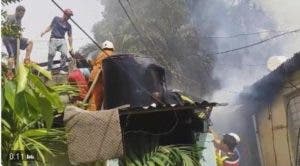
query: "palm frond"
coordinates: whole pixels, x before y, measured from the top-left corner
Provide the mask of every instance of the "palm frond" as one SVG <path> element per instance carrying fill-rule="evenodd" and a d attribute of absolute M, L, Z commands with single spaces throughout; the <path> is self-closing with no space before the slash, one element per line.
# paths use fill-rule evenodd
<path fill-rule="evenodd" d="M 155 147 L 151 152 L 145 153 L 141 155 L 136 152 L 130 151 L 129 152 L 123 161 L 126 165 L 138 166 L 141 165 L 148 165 L 169 166 L 177 165 L 190 166 L 199 166 L 200 155 L 203 148 L 200 147 L 196 145 L 170 145 L 166 146 L 159 146 Z"/>

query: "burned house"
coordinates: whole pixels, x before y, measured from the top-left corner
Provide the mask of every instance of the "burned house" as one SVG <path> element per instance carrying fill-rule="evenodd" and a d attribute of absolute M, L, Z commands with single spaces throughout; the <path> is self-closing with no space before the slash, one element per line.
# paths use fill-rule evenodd
<path fill-rule="evenodd" d="M 245 138 L 243 143 L 248 145 L 248 151 L 253 152 L 247 154 L 243 153 L 242 155 L 249 155 L 247 156 L 242 156 L 247 166 L 247 159 L 250 163 L 249 158 L 258 159 L 257 164 L 264 166 L 296 166 L 300 165 L 300 83 L 300 53 L 298 53 L 269 74 L 267 75 L 240 94 L 240 100 L 241 106 L 238 110 L 248 117 L 244 121 L 243 128 L 240 132 L 242 139 Z"/>
<path fill-rule="evenodd" d="M 70 161 L 77 163 L 82 163 L 93 162 L 99 160 L 105 160 L 122 157 L 131 151 L 140 150 L 151 144 L 160 145 L 189 145 L 194 144 L 200 140 L 197 135 L 208 132 L 208 122 L 212 108 L 219 104 L 205 101 L 186 102 L 182 98 L 180 93 L 168 89 L 166 84 L 165 75 L 165 70 L 155 62 L 152 58 L 129 54 L 121 54 L 106 58 L 103 62 L 103 73 L 102 77 L 104 86 L 104 94 L 103 109 L 100 111 L 91 112 L 72 106 L 67 107 L 64 115 L 64 119 L 66 123 L 66 130 L 68 134 L 68 153 Z M 215 163 L 214 157 L 211 162 Z"/>

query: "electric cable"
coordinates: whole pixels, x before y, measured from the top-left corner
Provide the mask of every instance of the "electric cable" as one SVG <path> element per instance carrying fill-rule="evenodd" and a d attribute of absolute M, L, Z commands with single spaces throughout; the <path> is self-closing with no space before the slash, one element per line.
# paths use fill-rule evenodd
<path fill-rule="evenodd" d="M 86 35 L 96 46 L 108 56 L 109 56 L 97 42 L 88 34 L 79 26 L 81 25 L 79 25 L 71 18 L 69 19 Z M 124 72 L 128 74 L 133 81 L 137 83 L 136 84 L 142 89 L 144 89 L 144 91 L 154 99 L 158 101 L 159 103 L 164 104 L 162 101 L 160 101 L 154 97 L 151 93 L 144 88 L 133 78 L 132 78 L 131 74 L 126 71 L 126 70 L 121 67 L 123 66 L 119 66 L 124 70 Z M 56 0 L 51 0 L 61 11 L 65 11 L 54 1 Z M 124 9 L 123 6 L 124 7 L 120 0 L 119 1 L 123 9 Z M 126 12 L 125 12 L 127 16 L 129 16 L 127 12 L 125 8 L 125 10 Z M 136 30 L 138 30 L 137 28 Z"/>
<path fill-rule="evenodd" d="M 125 8 L 125 7 L 121 1 L 122 0 L 118 0 L 120 5 L 122 8 L 127 17 L 131 23 L 133 27 L 140 37 L 141 39 L 142 44 L 143 44 L 149 53 L 150 53 L 150 52 L 146 46 L 147 46 L 144 40 L 143 41 L 143 36 L 137 27 L 134 23 L 129 14 Z"/>
<path fill-rule="evenodd" d="M 143 35 L 141 33 L 138 29 L 137 27 L 130 16 L 125 7 L 121 1 L 122 0 L 118 0 L 124 12 L 134 28 L 138 34 L 141 38 L 142 39 L 143 39 Z M 173 70 L 168 67 L 169 66 L 163 66 L 168 69 L 171 73 L 181 77 L 197 83 L 197 85 L 201 85 L 199 84 L 198 83 L 198 82 L 188 78 L 185 76 L 179 74 Z M 149 51 L 147 46 L 145 42 L 142 40 L 141 39 L 143 46 L 144 44 L 144 47 L 148 50 L 149 54 L 151 51 Z M 160 58 L 164 61 L 165 61 L 163 57 Z M 167 64 L 167 62 L 163 62 L 166 64 Z M 131 9 L 133 10 L 132 7 Z"/>
<path fill-rule="evenodd" d="M 77 23 L 75 20 L 70 17 L 69 19 L 84 33 L 97 47 L 107 55 L 108 55 L 103 49 L 90 35 L 78 24 Z M 58 4 L 55 0 L 51 0 L 55 5 L 56 6 L 63 12 L 64 12 L 64 9 L 61 9 L 63 8 L 59 5 Z"/>
<path fill-rule="evenodd" d="M 173 74 L 184 79 L 189 80 L 189 81 L 194 83 L 196 85 L 202 87 L 201 84 L 198 83 L 198 81 L 196 81 L 181 74 L 180 74 L 173 70 L 168 66 L 164 66 L 166 65 L 163 66 Z M 122 0 L 119 0 L 119 2 L 121 6 L 127 17 L 131 23 L 134 28 L 140 36 L 140 37 L 144 37 L 143 36 L 140 31 L 139 31 L 137 27 L 130 16 L 125 7 L 121 1 Z M 164 57 L 161 56 L 161 58 L 164 62 L 165 64 L 169 64 L 165 61 Z M 142 42 L 146 49 L 148 49 L 148 48 L 145 42 Z M 132 7 L 130 6 L 132 11 L 133 11 Z M 209 75 L 208 73 L 208 77 L 210 77 Z M 148 52 L 150 52 L 149 50 Z"/>
<path fill-rule="evenodd" d="M 287 31 L 268 30 L 265 30 L 267 31 L 263 31 L 248 33 L 244 33 L 234 34 L 226 36 L 199 36 L 202 38 L 215 38 L 219 39 L 217 38 L 224 39 L 222 38 L 226 39 L 231 38 L 235 38 L 243 36 L 250 36 L 263 34 L 273 32 L 282 32 L 280 33 L 285 32 L 289 32 Z"/>
<path fill-rule="evenodd" d="M 287 34 L 296 33 L 300 32 L 300 28 L 298 29 L 297 29 L 290 31 L 286 32 L 276 35 L 272 36 L 272 37 L 262 40 L 258 42 L 257 42 L 247 45 L 233 49 L 229 50 L 223 51 L 212 53 L 206 54 L 209 55 L 215 55 L 224 54 L 228 53 L 233 52 L 244 49 L 249 48 L 254 46 L 259 45 L 266 42 L 276 38 L 280 38 L 279 37 L 287 35 Z"/>
<path fill-rule="evenodd" d="M 156 47 L 154 43 L 151 38 L 146 35 L 142 35 L 142 33 L 141 33 L 131 17 L 127 11 L 124 5 L 121 1 L 122 0 L 118 0 L 119 3 L 130 22 L 134 28 L 136 32 L 137 32 L 141 39 L 140 40 L 144 46 L 148 53 L 151 53 L 151 51 L 156 51 L 153 49 L 149 49 L 147 46 L 146 42 L 144 41 L 144 37 L 148 39 L 151 43 L 153 47 Z M 163 62 L 163 63 L 168 64 L 168 63 L 164 58 L 163 56 L 159 54 L 159 51 L 157 54 Z M 135 13 L 132 7 L 128 1 L 130 9 L 133 13 L 134 15 Z M 169 69 L 168 65 L 167 67 L 166 65 L 165 67 Z"/>

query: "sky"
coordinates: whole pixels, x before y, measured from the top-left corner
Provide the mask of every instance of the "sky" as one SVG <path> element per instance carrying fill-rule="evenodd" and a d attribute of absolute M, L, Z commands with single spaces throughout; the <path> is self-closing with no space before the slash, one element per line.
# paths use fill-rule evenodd
<path fill-rule="evenodd" d="M 238 111 L 241 111 L 238 101 L 240 92 L 245 88 L 250 86 L 264 76 L 271 72 L 265 69 L 265 73 L 264 71 L 265 66 L 251 66 L 243 68 L 247 70 L 236 72 L 237 69 L 223 67 L 224 71 L 221 75 L 227 71 L 229 76 L 222 79 L 224 85 L 224 81 L 226 84 L 219 90 L 215 92 L 212 101 L 222 102 L 230 104 L 225 107 L 215 107 L 213 112 L 211 116 L 213 125 L 213 129 L 217 132 L 222 133 L 233 132 L 237 132 L 244 130 L 251 132 L 251 129 L 240 128 L 239 130 L 233 130 L 233 129 L 238 129 L 240 125 L 238 124 L 243 124 L 240 120 L 240 116 L 246 115 Z M 300 0 L 252 0 L 257 2 L 268 16 L 273 19 L 277 26 L 278 26 L 278 30 L 284 31 L 298 29 L 300 28 L 300 18 L 299 20 L 300 12 Z M 293 56 L 295 53 L 300 51 L 300 32 L 298 33 L 289 34 L 261 44 L 262 50 L 270 49 L 271 44 L 277 42 L 280 48 L 281 49 L 276 49 L 276 54 L 267 56 L 285 56 L 289 58 Z M 229 2 L 230 4 L 234 4 L 238 3 L 243 0 L 223 0 Z M 259 59 L 255 59 L 254 64 L 265 64 L 266 62 Z M 233 73 L 246 73 L 243 75 L 236 75 Z M 253 49 L 257 49 L 257 47 L 251 47 L 249 52 Z"/>
<path fill-rule="evenodd" d="M 15 9 L 17 5 L 22 5 L 26 8 L 26 12 L 22 20 L 22 25 L 25 29 L 23 33 L 23 36 L 34 41 L 34 45 L 32 54 L 31 59 L 36 62 L 47 62 L 48 46 L 48 41 L 50 36 L 50 32 L 41 38 L 40 35 L 51 22 L 54 16 L 62 16 L 62 12 L 53 4 L 51 0 L 24 0 L 19 3 L 12 4 L 7 6 L 3 6 L 2 9 L 8 11 L 8 14 L 14 14 Z M 93 36 L 91 31 L 94 23 L 101 20 L 103 18 L 101 13 L 104 9 L 99 0 L 56 0 L 59 5 L 63 8 L 68 8 L 72 9 L 74 14 L 73 19 L 85 30 L 92 36 Z M 87 43 L 90 43 L 90 40 L 72 23 L 71 23 L 73 31 L 73 47 L 75 51 Z M 23 57 L 26 51 L 21 51 L 21 57 Z M 2 46 L 2 50 L 6 53 L 6 49 Z M 55 59 L 59 59 L 58 55 Z"/>
<path fill-rule="evenodd" d="M 49 25 L 53 17 L 62 15 L 61 11 L 49 0 L 22 0 L 21 2 L 2 7 L 5 10 L 7 10 L 9 14 L 13 14 L 16 6 L 20 4 L 24 6 L 27 9 L 24 17 L 22 21 L 23 27 L 25 27 L 24 36 L 33 40 L 34 42 L 32 57 L 36 62 L 46 61 L 47 59 L 49 33 L 42 38 L 40 37 L 40 33 Z M 300 28 L 299 18 L 300 14 L 300 0 L 256 0 L 268 14 L 277 21 L 280 29 L 287 29 Z M 71 8 L 74 13 L 73 19 L 80 25 L 90 34 L 91 34 L 92 25 L 103 18 L 101 13 L 104 9 L 99 0 L 56 0 L 63 8 Z M 75 50 L 87 43 L 91 41 L 73 24 L 73 34 L 74 42 L 73 46 Z M 291 56 L 297 49 L 295 42 L 289 42 L 284 47 L 285 56 Z M 296 39 L 291 37 L 291 41 L 296 41 L 297 44 L 300 40 L 297 35 Z M 242 0 L 225 0 L 225 1 L 237 3 Z"/>
<path fill-rule="evenodd" d="M 281 27 L 285 28 L 294 27 L 298 27 L 299 29 L 299 19 L 295 19 L 298 18 L 299 18 L 300 14 L 300 9 L 299 11 L 300 5 L 300 1 L 298 0 L 284 0 L 286 1 L 278 0 L 259 0 L 262 5 L 263 8 L 273 17 L 277 20 Z"/>
<path fill-rule="evenodd" d="M 259 1 L 263 8 L 269 15 L 271 17 L 277 22 L 279 29 L 286 30 L 290 30 L 299 29 L 300 27 L 300 23 L 299 19 L 300 15 L 300 0 L 256 0 Z M 292 34 L 287 38 L 289 40 L 283 45 L 283 49 L 282 54 L 284 56 L 290 57 L 295 53 L 300 51 L 300 33 L 294 34 L 296 33 Z"/>

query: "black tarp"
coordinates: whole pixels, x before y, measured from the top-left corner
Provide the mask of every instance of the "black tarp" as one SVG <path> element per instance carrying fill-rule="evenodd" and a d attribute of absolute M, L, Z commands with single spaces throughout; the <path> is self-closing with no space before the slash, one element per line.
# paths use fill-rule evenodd
<path fill-rule="evenodd" d="M 193 109 L 188 109 L 163 111 L 159 111 L 159 108 L 173 104 L 183 105 L 183 103 L 175 92 L 166 91 L 165 69 L 158 65 L 153 58 L 140 56 L 131 54 L 123 54 L 119 55 L 114 55 L 105 59 L 103 62 L 103 69 L 104 99 L 103 104 L 104 109 L 111 109 L 122 105 L 129 104 L 130 106 L 129 110 L 134 109 L 146 113 L 140 114 L 135 114 L 133 113 L 124 115 L 120 111 L 120 121 L 124 140 L 125 149 L 132 149 L 137 142 L 152 138 L 156 138 L 159 145 L 178 144 L 190 144 L 194 143 L 194 130 L 203 131 L 203 120 L 197 119 Z M 149 106 L 154 103 L 157 105 L 157 111 L 148 112 L 140 108 L 144 106 Z"/>
<path fill-rule="evenodd" d="M 131 107 L 147 106 L 148 105 L 159 102 L 165 91 L 165 72 L 163 68 L 156 64 L 152 58 L 139 56 L 130 54 L 123 54 L 119 55 L 115 55 L 107 58 L 103 61 L 103 73 L 104 95 L 104 102 L 103 100 L 104 109 L 108 109 L 112 108 L 126 104 L 130 104 Z"/>

